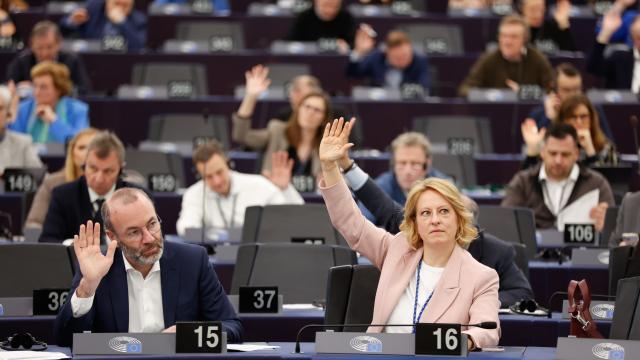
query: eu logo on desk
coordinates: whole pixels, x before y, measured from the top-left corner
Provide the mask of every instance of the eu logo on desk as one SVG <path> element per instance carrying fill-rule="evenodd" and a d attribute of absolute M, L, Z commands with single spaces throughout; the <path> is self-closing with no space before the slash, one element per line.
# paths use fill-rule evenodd
<path fill-rule="evenodd" d="M 355 350 L 368 353 L 373 352 L 382 352 L 382 344 L 381 340 L 371 336 L 358 336 L 350 339 L 350 346 Z"/>
<path fill-rule="evenodd" d="M 142 345 L 141 341 L 135 338 L 126 336 L 120 336 L 109 339 L 109 347 L 114 350 L 119 352 L 126 353 L 142 353 Z"/>

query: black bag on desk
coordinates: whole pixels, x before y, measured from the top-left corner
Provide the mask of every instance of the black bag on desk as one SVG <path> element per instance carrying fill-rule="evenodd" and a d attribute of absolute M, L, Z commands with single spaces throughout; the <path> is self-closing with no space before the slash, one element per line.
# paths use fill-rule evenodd
<path fill-rule="evenodd" d="M 609 295 L 615 295 L 617 291 L 618 280 L 636 276 L 640 276 L 640 251 L 637 246 L 632 247 L 630 246 L 623 246 L 619 247 L 613 248 L 610 251 L 609 266 Z"/>

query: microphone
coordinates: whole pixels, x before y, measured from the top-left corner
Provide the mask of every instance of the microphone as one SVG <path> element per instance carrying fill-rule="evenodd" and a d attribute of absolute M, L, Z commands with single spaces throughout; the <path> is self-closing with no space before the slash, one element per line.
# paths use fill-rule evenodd
<path fill-rule="evenodd" d="M 206 126 L 209 117 L 210 115 L 209 108 L 206 107 L 202 109 L 202 115 L 204 123 Z"/>
<path fill-rule="evenodd" d="M 353 327 L 415 327 L 416 324 L 307 324 L 301 328 L 298 332 L 296 337 L 296 341 L 294 353 L 299 354 L 301 353 L 300 348 L 300 344 L 302 332 L 307 329 L 312 328 L 339 328 L 348 326 Z M 497 323 L 493 321 L 489 321 L 487 322 L 481 322 L 476 324 L 472 324 L 460 325 L 462 326 L 473 327 L 477 327 L 485 329 L 497 329 Z"/>
<path fill-rule="evenodd" d="M 631 115 L 629 119 L 629 122 L 633 130 L 634 143 L 636 151 L 638 166 L 638 171 L 640 171 L 640 149 L 638 137 L 638 127 L 639 121 L 637 116 L 635 115 Z"/>
<path fill-rule="evenodd" d="M 201 226 L 202 230 L 201 235 L 201 244 L 205 245 L 206 235 L 206 227 L 205 223 L 206 215 L 206 209 L 205 205 L 206 199 L 206 190 L 207 186 L 206 181 L 206 175 L 207 161 L 203 161 L 203 172 L 201 177 L 202 177 L 203 186 L 202 201 L 202 213 Z M 206 118 L 205 116 L 205 120 L 206 122 Z"/>

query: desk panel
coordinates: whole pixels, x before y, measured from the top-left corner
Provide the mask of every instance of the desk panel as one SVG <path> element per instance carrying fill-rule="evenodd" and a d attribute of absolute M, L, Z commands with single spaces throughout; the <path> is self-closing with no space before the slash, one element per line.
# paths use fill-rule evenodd
<path fill-rule="evenodd" d="M 437 102 L 353 101 L 347 98 L 334 98 L 334 104 L 343 107 L 348 115 L 355 114 L 359 115 L 363 131 L 363 143 L 359 146 L 381 150 L 386 149 L 395 136 L 406 130 L 411 129 L 413 117 L 428 115 L 458 115 L 481 116 L 491 119 L 494 153 L 511 154 L 520 153 L 522 141 L 520 133 L 520 123 L 538 103 L 470 103 L 461 99 L 441 99 Z M 110 129 L 116 132 L 126 144 L 137 146 L 139 142 L 147 138 L 149 118 L 155 114 L 184 112 L 200 113 L 206 109 L 212 114 L 220 114 L 228 116 L 238 108 L 239 102 L 235 99 L 226 95 L 195 100 L 119 100 L 110 98 L 92 97 L 86 98 L 90 106 L 91 124 L 96 127 Z M 618 151 L 625 153 L 636 153 L 628 121 L 629 117 L 637 113 L 638 104 L 605 104 L 604 110 L 611 126 Z M 270 117 L 287 103 L 283 101 L 260 101 L 254 113 L 253 127 L 264 127 Z M 228 125 L 231 130 L 230 118 Z"/>
<path fill-rule="evenodd" d="M 500 346 L 540 346 L 555 347 L 557 336 L 567 336 L 569 329 L 569 321 L 560 318 L 560 314 L 555 314 L 551 319 L 518 315 L 500 315 L 502 335 Z M 297 333 L 302 326 L 309 324 L 322 324 L 324 313 L 320 310 L 305 310 L 291 311 L 285 310 L 283 315 L 276 317 L 241 316 L 245 330 L 243 340 L 247 342 L 266 341 L 271 342 L 294 341 Z M 50 344 L 54 343 L 53 330 L 54 316 L 35 316 L 33 317 L 0 317 L 0 337 L 4 339 L 17 331 L 28 331 L 38 338 Z M 602 321 L 598 323 L 598 328 L 605 337 L 610 333 L 610 322 Z M 314 331 L 310 329 L 302 334 L 303 341 L 314 341 Z"/>

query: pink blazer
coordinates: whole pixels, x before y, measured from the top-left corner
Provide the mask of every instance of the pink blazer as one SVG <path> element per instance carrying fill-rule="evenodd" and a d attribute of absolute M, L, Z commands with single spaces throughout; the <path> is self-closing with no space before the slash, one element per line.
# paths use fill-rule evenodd
<path fill-rule="evenodd" d="M 333 224 L 344 237 L 351 247 L 362 254 L 382 271 L 376 293 L 372 323 L 385 325 L 416 270 L 418 263 L 422 259 L 423 249 L 412 250 L 403 232 L 393 235 L 369 222 L 361 213 L 353 199 L 345 183 L 342 181 L 327 189 L 321 181 L 320 188 Z M 427 323 L 458 323 L 462 324 L 492 321 L 498 323 L 498 329 L 489 330 L 472 327 L 462 331 L 470 336 L 478 347 L 497 346 L 500 337 L 498 312 L 500 305 L 498 295 L 499 279 L 496 271 L 478 262 L 463 248 L 456 246 L 435 289 L 434 294 L 419 321 Z M 382 332 L 382 327 L 369 327 L 368 332 Z"/>

